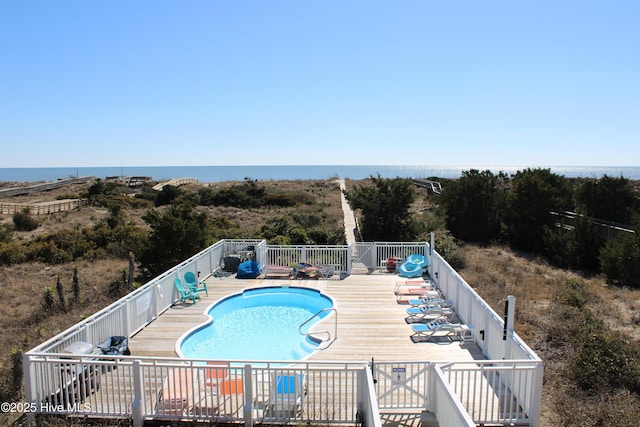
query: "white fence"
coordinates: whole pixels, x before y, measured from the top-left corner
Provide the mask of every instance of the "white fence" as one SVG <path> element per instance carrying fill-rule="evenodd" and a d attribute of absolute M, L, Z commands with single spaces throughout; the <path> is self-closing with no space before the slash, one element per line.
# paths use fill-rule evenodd
<path fill-rule="evenodd" d="M 267 268 L 274 267 L 287 267 L 295 263 L 305 263 L 322 267 L 329 267 L 332 273 L 338 275 L 349 274 L 351 270 L 350 246 L 331 245 L 333 246 L 265 246 L 262 256 L 262 265 Z"/>
<path fill-rule="evenodd" d="M 535 353 L 513 331 L 506 328 L 504 321 L 464 280 L 437 252 L 433 251 L 430 261 L 430 271 L 438 287 L 448 300 L 454 301 L 456 313 L 472 332 L 475 341 L 489 360 L 499 360 L 520 361 L 536 368 L 518 374 L 517 378 L 509 373 L 499 376 L 502 388 L 508 389 L 510 394 L 522 405 L 523 411 L 533 417 L 533 426 L 537 424 L 540 411 L 543 375 L 542 370 L 542 362 Z M 526 375 L 526 379 L 519 376 Z"/>
<path fill-rule="evenodd" d="M 356 242 L 356 249 L 357 257 L 354 261 L 365 265 L 369 271 L 380 270 L 387 270 L 387 261 L 391 258 L 402 260 L 412 254 L 419 254 L 428 257 L 430 244 L 423 242 Z"/>
<path fill-rule="evenodd" d="M 131 337 L 178 300 L 172 281 L 190 271 L 202 278 L 215 274 L 219 269 L 220 260 L 230 253 L 252 252 L 262 266 L 268 263 L 285 266 L 292 262 L 302 262 L 335 264 L 342 271 L 351 271 L 351 247 L 268 246 L 264 241 L 220 241 L 152 280 L 132 293 L 25 354 L 24 365 L 26 400 L 37 412 L 52 413 L 68 407 L 70 412 L 91 416 L 132 416 L 135 422 L 159 417 L 251 422 L 265 418 L 265 409 L 274 417 L 271 406 L 267 408 L 269 388 L 267 379 L 284 366 L 262 362 L 245 362 L 228 367 L 226 389 L 235 396 L 214 401 L 213 390 L 200 386 L 208 371 L 206 361 L 169 358 L 116 357 L 88 355 L 59 354 L 70 345 L 81 341 L 96 345 L 109 336 L 119 335 Z M 387 363 L 364 367 L 364 363 L 327 364 L 318 366 L 298 362 L 286 369 L 296 375 L 303 373 L 307 380 L 304 387 L 308 396 L 294 417 L 308 423 L 336 423 L 380 425 L 379 409 L 428 409 L 436 414 L 441 425 L 466 425 L 471 418 L 475 423 L 516 423 L 539 426 L 542 383 L 542 361 L 512 330 L 506 334 L 502 320 L 435 251 L 429 251 L 429 243 L 413 243 L 373 243 L 357 246 L 368 252 L 366 266 L 376 270 L 387 257 L 421 253 L 429 258 L 431 274 L 446 298 L 454 301 L 458 315 L 470 328 L 477 343 L 490 361 L 448 364 L 440 368 L 431 363 Z M 158 413 L 159 398 L 177 394 L 178 387 L 186 387 L 193 394 L 176 414 L 164 409 Z"/>
<path fill-rule="evenodd" d="M 36 385 L 29 397 L 37 412 L 55 414 L 63 413 L 93 417 L 120 416 L 143 420 L 238 422 L 251 425 L 256 422 L 291 422 L 354 425 L 365 413 L 377 415 L 378 421 L 369 425 L 380 425 L 374 394 L 370 393 L 372 383 L 369 367 L 362 363 L 297 363 L 293 365 L 265 362 L 221 362 L 172 358 L 146 358 L 142 357 L 102 360 L 89 357 L 64 357 L 47 354 L 32 355 L 29 362 L 30 382 Z"/>

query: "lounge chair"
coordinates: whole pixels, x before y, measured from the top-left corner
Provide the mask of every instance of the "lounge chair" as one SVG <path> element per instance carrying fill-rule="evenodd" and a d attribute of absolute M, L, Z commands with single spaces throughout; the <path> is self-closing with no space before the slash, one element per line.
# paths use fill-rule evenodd
<path fill-rule="evenodd" d="M 207 367 L 204 372 L 205 384 L 207 388 L 207 392 L 214 393 L 212 392 L 217 392 L 217 389 L 220 382 L 225 379 L 229 377 L 229 363 L 215 362 L 207 362 Z"/>
<path fill-rule="evenodd" d="M 312 265 L 307 263 L 291 263 L 290 266 L 292 269 L 292 277 L 295 279 L 318 279 L 321 275 L 322 267 Z"/>
<path fill-rule="evenodd" d="M 456 313 L 450 308 L 445 308 L 435 305 L 425 305 L 417 307 L 411 307 L 406 310 L 408 317 L 405 319 L 407 323 L 415 323 L 428 322 L 443 317 L 450 319 Z"/>
<path fill-rule="evenodd" d="M 412 326 L 413 334 L 411 338 L 413 342 L 426 342 L 436 338 L 441 339 L 446 339 L 448 340 L 458 338 L 462 330 L 462 325 L 457 323 L 452 323 L 445 317 L 440 317 L 426 324 L 422 323 L 414 324 Z"/>
<path fill-rule="evenodd" d="M 420 295 L 429 296 L 433 297 L 440 296 L 436 289 L 430 281 L 425 281 L 422 279 L 417 280 L 412 280 L 400 281 L 395 283 L 394 292 L 395 295 Z"/>
<path fill-rule="evenodd" d="M 441 297 L 440 293 L 435 289 L 429 285 L 425 286 L 407 285 L 397 285 L 394 289 L 394 294 L 397 296 L 411 296 L 424 298 L 428 297 L 433 298 L 437 298 Z"/>
<path fill-rule="evenodd" d="M 194 405 L 193 412 L 196 415 L 214 416 L 215 415 L 233 415 L 238 413 L 242 407 L 243 378 L 234 375 L 230 376 L 229 363 L 209 362 L 204 370 L 204 389 L 203 397 Z"/>
<path fill-rule="evenodd" d="M 174 278 L 174 284 L 179 294 L 179 302 L 182 303 L 186 300 L 192 299 L 195 305 L 197 299 L 199 299 L 197 292 L 193 292 L 185 288 L 182 282 L 179 278 Z"/>
<path fill-rule="evenodd" d="M 186 272 L 184 275 L 184 279 L 188 289 L 192 292 L 198 293 L 199 292 L 205 292 L 206 296 L 208 296 L 208 292 L 206 282 L 197 280 L 196 275 L 192 272 Z"/>
<path fill-rule="evenodd" d="M 197 379 L 194 377 L 191 369 L 183 369 L 177 368 L 169 371 L 162 389 L 159 393 L 155 413 L 160 416 L 164 415 L 173 416 L 181 416 L 188 412 L 194 395 L 194 390 L 197 385 Z"/>
<path fill-rule="evenodd" d="M 269 399 L 266 406 L 265 419 L 275 420 L 287 420 L 301 416 L 303 405 L 303 399 L 305 392 L 305 377 L 303 373 L 293 374 L 278 374 L 274 373 L 271 377 L 269 395 Z"/>
<path fill-rule="evenodd" d="M 292 273 L 294 268 L 288 266 L 270 265 L 263 269 L 263 273 L 265 278 L 291 278 Z"/>
<path fill-rule="evenodd" d="M 399 281 L 394 284 L 397 286 L 401 286 L 405 285 L 410 286 L 430 286 L 431 282 L 430 281 L 426 281 L 422 278 L 418 279 L 414 279 L 410 280 Z"/>
<path fill-rule="evenodd" d="M 442 298 L 436 297 L 421 297 L 423 298 L 411 299 L 407 300 L 408 304 L 414 307 L 418 306 L 429 305 L 433 306 L 436 305 L 445 308 L 452 308 L 453 306 L 451 301 Z"/>

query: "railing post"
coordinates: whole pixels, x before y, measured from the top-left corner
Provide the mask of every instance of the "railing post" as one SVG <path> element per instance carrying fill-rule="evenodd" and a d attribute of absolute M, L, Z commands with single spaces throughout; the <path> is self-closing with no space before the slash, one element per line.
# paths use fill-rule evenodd
<path fill-rule="evenodd" d="M 28 355 L 24 355 L 22 359 L 23 367 L 23 388 L 25 391 L 25 398 L 26 402 L 30 403 L 34 403 L 37 401 L 36 396 L 37 395 L 36 390 L 37 385 L 33 379 L 33 374 L 32 369 L 33 365 L 31 361 L 31 357 Z"/>
<path fill-rule="evenodd" d="M 124 308 L 122 314 L 122 320 L 124 328 L 124 333 L 127 337 L 131 337 L 131 329 L 129 321 L 130 301 L 129 299 L 126 299 L 124 304 Z"/>
<path fill-rule="evenodd" d="M 252 366 L 249 364 L 245 364 L 244 369 L 244 382 L 243 386 L 244 390 L 244 400 L 243 405 L 244 423 L 245 427 L 251 427 L 253 423 L 253 398 L 252 379 Z"/>
<path fill-rule="evenodd" d="M 378 262 L 378 253 L 376 242 L 373 242 L 371 248 L 370 255 L 370 259 L 368 267 L 373 268 L 377 268 L 379 263 Z"/>
<path fill-rule="evenodd" d="M 431 276 L 432 278 L 433 266 L 433 254 L 435 242 L 435 234 L 432 230 L 430 233 L 430 240 L 428 248 L 427 257 L 428 264 L 427 265 L 427 272 L 430 278 Z"/>
<path fill-rule="evenodd" d="M 437 403 L 436 382 L 437 375 L 435 375 L 436 365 L 435 363 L 430 363 L 429 365 L 427 377 L 427 396 L 426 398 L 427 402 L 426 409 L 431 412 L 437 415 L 436 407 Z"/>
<path fill-rule="evenodd" d="M 530 401 L 529 413 L 531 421 L 531 427 L 538 427 L 540 424 L 542 395 L 543 381 L 543 364 L 540 360 L 537 364 L 534 370 L 534 384 L 529 388 L 532 390 L 531 403 Z"/>
<path fill-rule="evenodd" d="M 141 363 L 138 359 L 133 362 L 133 391 L 134 393 L 132 405 L 132 419 L 134 427 L 143 427 L 144 422 L 145 406 L 143 380 L 143 376 L 141 367 Z"/>

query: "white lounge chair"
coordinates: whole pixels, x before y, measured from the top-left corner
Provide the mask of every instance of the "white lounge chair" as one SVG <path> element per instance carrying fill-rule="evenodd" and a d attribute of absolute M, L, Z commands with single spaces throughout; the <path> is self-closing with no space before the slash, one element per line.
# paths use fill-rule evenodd
<path fill-rule="evenodd" d="M 414 333 L 411 337 L 412 341 L 417 342 L 426 342 L 436 338 L 440 340 L 443 339 L 449 340 L 458 339 L 462 330 L 462 325 L 457 323 L 452 323 L 445 317 L 441 317 L 425 324 L 421 323 L 411 325 Z"/>
<path fill-rule="evenodd" d="M 440 293 L 436 289 L 429 285 L 425 286 L 419 285 L 397 285 L 394 289 L 394 294 L 397 296 L 429 297 L 433 298 L 437 298 L 441 297 Z"/>
<path fill-rule="evenodd" d="M 155 411 L 158 416 L 181 416 L 188 411 L 193 401 L 194 391 L 198 386 L 198 379 L 193 374 L 192 369 L 182 368 L 176 368 L 168 371 L 162 390 L 159 392 Z"/>
<path fill-rule="evenodd" d="M 209 416 L 213 415 L 228 416 L 236 416 L 242 409 L 242 404 L 244 384 L 243 378 L 236 373 L 230 375 L 231 370 L 227 364 L 218 364 L 212 363 L 207 365 L 204 374 L 204 389 L 206 393 L 200 401 L 194 406 L 193 413 L 196 415 L 202 415 Z"/>
<path fill-rule="evenodd" d="M 406 310 L 408 316 L 406 319 L 407 323 L 418 323 L 435 320 L 442 317 L 447 318 L 449 321 L 455 313 L 453 309 L 449 308 L 445 308 L 435 305 L 436 306 L 428 305 L 416 307 L 411 307 Z"/>
<path fill-rule="evenodd" d="M 421 297 L 423 298 L 411 299 L 407 299 L 407 303 L 412 306 L 435 305 L 445 308 L 452 308 L 453 306 L 452 302 L 439 297 Z"/>

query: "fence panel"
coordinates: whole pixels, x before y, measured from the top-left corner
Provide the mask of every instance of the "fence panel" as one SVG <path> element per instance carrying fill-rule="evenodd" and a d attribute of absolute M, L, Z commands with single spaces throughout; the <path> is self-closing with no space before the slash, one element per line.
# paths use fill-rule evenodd
<path fill-rule="evenodd" d="M 528 424 L 532 421 L 528 417 L 526 408 L 532 407 L 533 402 L 524 400 L 514 394 L 514 390 L 522 390 L 534 387 L 536 372 L 540 362 L 518 361 L 492 361 L 473 363 L 456 363 L 442 367 L 442 371 L 450 386 L 474 421 L 479 424 Z"/>
<path fill-rule="evenodd" d="M 433 365 L 432 376 L 433 380 L 430 384 L 430 396 L 431 394 L 430 406 L 431 410 L 437 415 L 439 425 L 449 426 L 472 427 L 477 425 L 469 414 L 451 386 L 449 380 L 446 379 L 443 373 L 437 365 Z"/>
<path fill-rule="evenodd" d="M 507 388 L 511 396 L 515 398 L 527 414 L 538 414 L 541 402 L 542 372 L 542 363 L 536 354 L 512 330 L 505 334 L 504 321 L 462 278 L 438 253 L 434 251 L 432 257 L 433 276 L 439 289 L 443 292 L 446 298 L 456 301 L 456 312 L 460 318 L 471 330 L 476 342 L 488 359 L 499 360 L 531 360 L 536 369 L 531 369 L 516 376 L 506 373 L 497 377 L 502 381 L 501 386 Z"/>
<path fill-rule="evenodd" d="M 396 258 L 403 259 L 412 254 L 420 254 L 427 257 L 429 250 L 429 244 L 426 242 L 356 242 L 357 262 L 362 262 L 369 270 L 381 269 L 385 269 L 388 258 Z"/>
<path fill-rule="evenodd" d="M 428 389 L 430 362 L 398 362 L 394 363 L 384 362 L 377 362 L 373 364 L 373 375 L 376 382 L 376 391 L 378 398 L 379 409 L 398 409 L 396 408 L 419 409 L 426 408 L 428 400 Z"/>
<path fill-rule="evenodd" d="M 174 421 L 183 420 L 219 422 L 239 422 L 249 418 L 259 423 L 286 422 L 341 424 L 353 425 L 358 420 L 359 400 L 365 396 L 358 391 L 359 379 L 367 368 L 365 364 L 332 363 L 283 365 L 260 362 L 230 362 L 180 359 L 176 358 L 135 358 L 140 367 L 142 414 L 145 419 Z M 94 416 L 128 416 L 132 414 L 132 404 L 135 399 L 133 357 L 122 361 L 112 356 L 88 357 L 73 355 L 63 358 L 58 355 L 30 355 L 28 359 L 29 378 L 36 386 L 31 392 L 30 400 L 38 405 L 38 413 L 69 413 Z"/>

